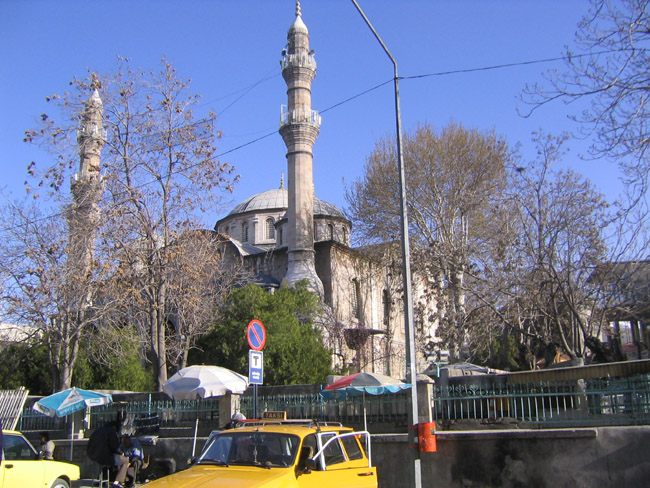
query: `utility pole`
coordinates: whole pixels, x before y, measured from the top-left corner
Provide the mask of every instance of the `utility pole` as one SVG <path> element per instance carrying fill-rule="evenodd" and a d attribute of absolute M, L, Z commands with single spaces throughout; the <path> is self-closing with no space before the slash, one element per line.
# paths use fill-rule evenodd
<path fill-rule="evenodd" d="M 397 64 L 394 58 L 358 4 L 356 0 L 351 0 L 392 62 L 394 69 L 394 86 L 396 119 L 397 149 L 400 189 L 402 265 L 404 296 L 404 310 L 406 353 L 406 379 L 411 385 L 411 403 L 408 415 L 408 437 L 409 451 L 412 455 L 412 468 L 410 472 L 411 486 L 415 488 L 422 488 L 421 463 L 417 442 L 418 405 L 415 342 L 411 285 L 410 254 L 410 246 L 409 242 L 405 174 L 402 151 L 401 119 L 399 89 L 399 80 Z"/>

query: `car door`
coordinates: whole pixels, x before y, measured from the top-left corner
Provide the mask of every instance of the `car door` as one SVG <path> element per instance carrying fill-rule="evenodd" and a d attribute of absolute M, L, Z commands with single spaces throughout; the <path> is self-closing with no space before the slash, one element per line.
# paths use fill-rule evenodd
<path fill-rule="evenodd" d="M 43 486 L 45 473 L 45 466 L 43 461 L 37 459 L 37 454 L 25 438 L 20 435 L 5 433 L 3 437 L 3 444 L 4 458 L 2 467 L 3 471 L 4 480 L 2 488 L 14 488 Z"/>
<path fill-rule="evenodd" d="M 297 479 L 299 488 L 320 488 L 326 486 L 334 486 L 338 488 L 377 488 L 376 468 L 369 466 L 369 463 L 359 448 L 352 457 L 357 459 L 351 459 L 341 442 L 343 438 L 350 437 L 358 447 L 358 443 L 351 432 L 340 436 L 331 433 L 322 435 L 323 448 L 314 456 L 317 468 L 307 472 L 302 472 Z"/>

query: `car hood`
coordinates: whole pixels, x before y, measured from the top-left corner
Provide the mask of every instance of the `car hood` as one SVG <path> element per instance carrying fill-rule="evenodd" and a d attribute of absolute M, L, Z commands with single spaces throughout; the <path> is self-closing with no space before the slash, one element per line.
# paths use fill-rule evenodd
<path fill-rule="evenodd" d="M 148 484 L 152 488 L 181 488 L 188 487 L 197 488 L 228 487 L 249 488 L 271 486 L 275 488 L 283 488 L 291 485 L 291 479 L 295 480 L 295 471 L 291 468 L 268 468 L 245 466 L 226 466 L 195 465 L 186 470 L 163 477 Z"/>

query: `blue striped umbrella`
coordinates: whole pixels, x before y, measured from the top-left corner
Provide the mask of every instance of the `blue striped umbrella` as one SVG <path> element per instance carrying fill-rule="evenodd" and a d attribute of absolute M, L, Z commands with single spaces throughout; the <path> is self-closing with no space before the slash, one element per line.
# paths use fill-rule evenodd
<path fill-rule="evenodd" d="M 104 405 L 112 402 L 112 398 L 110 394 L 105 394 L 73 387 L 69 389 L 64 390 L 43 398 L 36 402 L 32 408 L 36 411 L 51 417 L 63 417 L 79 410 L 89 407 Z"/>

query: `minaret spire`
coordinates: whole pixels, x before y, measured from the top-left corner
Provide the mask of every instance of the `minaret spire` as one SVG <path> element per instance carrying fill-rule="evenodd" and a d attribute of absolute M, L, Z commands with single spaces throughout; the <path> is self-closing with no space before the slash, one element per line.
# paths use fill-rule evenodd
<path fill-rule="evenodd" d="M 288 103 L 282 110 L 280 132 L 287 148 L 288 188 L 288 263 L 286 277 L 289 286 L 306 279 L 311 290 L 323 296 L 323 285 L 315 270 L 313 207 L 314 200 L 313 181 L 313 146 L 318 135 L 321 119 L 317 112 L 311 109 L 311 85 L 316 73 L 316 64 L 313 53 L 309 45 L 309 32 L 302 19 L 300 2 L 296 1 L 296 18 L 287 35 L 288 44 L 281 61 L 283 77 L 287 85 Z"/>

